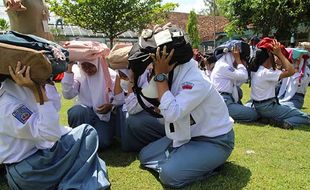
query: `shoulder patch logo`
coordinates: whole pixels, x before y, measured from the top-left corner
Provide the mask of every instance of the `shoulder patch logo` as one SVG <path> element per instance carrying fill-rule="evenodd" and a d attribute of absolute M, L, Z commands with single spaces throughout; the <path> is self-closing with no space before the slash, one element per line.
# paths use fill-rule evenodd
<path fill-rule="evenodd" d="M 228 69 L 229 71 L 234 72 L 236 70 L 234 68 L 230 66 Z"/>
<path fill-rule="evenodd" d="M 12 114 L 17 120 L 23 124 L 27 123 L 26 122 L 30 117 L 33 113 L 33 112 L 28 109 L 25 105 L 21 105 L 21 106 L 14 110 L 14 112 Z"/>
<path fill-rule="evenodd" d="M 185 90 L 191 90 L 194 86 L 194 84 L 190 82 L 186 82 L 182 83 L 182 89 Z"/>

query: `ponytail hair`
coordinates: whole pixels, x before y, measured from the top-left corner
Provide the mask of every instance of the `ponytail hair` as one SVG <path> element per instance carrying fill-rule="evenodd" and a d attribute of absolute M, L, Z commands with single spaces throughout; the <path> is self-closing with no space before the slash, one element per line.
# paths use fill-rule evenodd
<path fill-rule="evenodd" d="M 251 72 L 257 72 L 257 71 L 262 64 L 269 58 L 268 50 L 264 48 L 260 48 L 262 49 L 257 49 L 255 53 L 254 57 L 251 58 L 247 69 L 248 71 L 249 88 L 250 86 L 251 88 Z"/>
<path fill-rule="evenodd" d="M 253 72 L 257 72 L 257 71 L 260 65 L 261 66 L 269 57 L 268 50 L 264 48 L 260 48 L 262 49 L 257 49 L 254 57 L 252 58 L 251 59 L 248 67 L 249 71 Z"/>

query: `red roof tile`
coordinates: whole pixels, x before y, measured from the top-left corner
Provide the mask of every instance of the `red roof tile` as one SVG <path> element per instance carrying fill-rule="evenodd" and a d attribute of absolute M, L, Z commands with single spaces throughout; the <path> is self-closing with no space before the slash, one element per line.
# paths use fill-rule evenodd
<path fill-rule="evenodd" d="M 224 30 L 225 26 L 229 23 L 228 19 L 222 16 L 212 16 L 198 15 L 198 25 L 199 33 L 201 40 L 205 41 L 210 40 L 214 40 L 214 28 L 216 33 L 224 32 Z M 188 19 L 189 14 L 187 13 L 186 13 L 173 12 L 168 14 L 168 16 L 167 21 L 172 23 L 173 24 L 177 25 L 185 30 L 186 30 L 186 27 Z M 215 21 L 215 26 L 214 23 L 214 19 Z"/>

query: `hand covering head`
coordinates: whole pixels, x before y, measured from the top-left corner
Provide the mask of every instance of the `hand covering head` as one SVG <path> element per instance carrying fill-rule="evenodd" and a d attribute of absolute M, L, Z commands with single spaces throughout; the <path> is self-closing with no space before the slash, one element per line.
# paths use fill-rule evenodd
<path fill-rule="evenodd" d="M 104 74 L 104 78 L 106 82 L 106 87 L 107 89 L 111 89 L 112 85 L 112 83 L 110 75 L 108 70 L 108 66 L 105 60 L 106 56 L 108 56 L 110 52 L 110 49 L 104 44 L 98 42 L 90 41 L 69 41 L 64 44 L 64 48 L 68 49 L 69 53 L 69 60 L 71 61 L 88 62 L 92 63 L 92 62 L 96 65 L 97 60 L 95 59 L 99 59 L 101 69 L 102 69 Z"/>
<path fill-rule="evenodd" d="M 81 63 L 88 62 L 96 66 L 98 72 L 92 76 L 88 76 L 84 71 L 80 71 L 81 83 L 80 88 L 86 88 L 90 92 L 91 100 L 91 105 L 95 111 L 99 107 L 106 103 L 110 103 L 110 98 L 111 100 L 110 94 L 112 90 L 112 80 L 109 71 L 108 66 L 105 60 L 106 57 L 110 52 L 109 48 L 104 44 L 98 42 L 88 41 L 69 41 L 64 44 L 64 47 L 68 49 L 69 53 L 69 57 L 70 61 L 77 61 Z M 100 118 L 101 114 L 97 114 Z"/>
<path fill-rule="evenodd" d="M 266 37 L 264 38 L 256 45 L 258 49 L 263 49 L 263 48 L 269 51 L 270 52 L 274 51 L 273 50 L 273 43 L 277 40 L 272 38 Z M 282 43 L 281 46 L 281 51 L 284 56 L 288 59 L 289 59 L 289 52 L 286 50 L 284 45 Z"/>
<path fill-rule="evenodd" d="M 240 53 L 240 58 L 248 63 L 250 56 L 250 47 L 248 44 L 241 40 L 230 40 L 217 47 L 214 51 L 214 55 L 218 61 L 223 55 L 224 55 L 229 52 L 232 52 L 233 48 L 236 47 L 237 47 Z"/>
<path fill-rule="evenodd" d="M 256 45 L 257 47 L 257 49 L 255 55 L 251 60 L 249 66 L 249 70 L 253 72 L 255 72 L 258 70 L 259 66 L 263 64 L 270 56 L 273 56 L 273 54 L 269 54 L 273 52 L 273 45 L 276 41 L 277 43 L 276 39 L 265 37 Z M 281 51 L 284 56 L 288 59 L 289 59 L 289 53 L 285 48 L 285 46 L 281 44 Z"/>

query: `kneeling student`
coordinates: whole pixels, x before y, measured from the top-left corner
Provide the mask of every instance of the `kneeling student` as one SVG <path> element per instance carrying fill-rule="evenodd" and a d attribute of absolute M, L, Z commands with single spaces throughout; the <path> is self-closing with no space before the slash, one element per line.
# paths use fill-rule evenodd
<path fill-rule="evenodd" d="M 164 185 L 176 188 L 185 186 L 195 181 L 203 179 L 215 169 L 226 162 L 233 149 L 234 145 L 233 121 L 229 116 L 228 110 L 224 101 L 208 79 L 204 78 L 197 66 L 197 62 L 192 59 L 192 49 L 188 42 L 184 37 L 184 33 L 176 27 L 172 26 L 156 34 L 154 38 L 158 47 L 156 55 L 152 55 L 153 59 L 155 75 L 155 80 L 160 103 L 158 108 L 164 120 L 165 126 L 166 136 L 148 145 L 141 150 L 139 157 L 142 166 L 148 168 L 158 171 L 160 180 Z M 166 45 L 172 45 L 175 41 L 177 45 L 169 50 Z M 168 83 L 172 73 L 173 77 L 171 87 Z M 160 39 L 169 39 L 166 43 Z M 146 37 L 148 44 L 152 42 Z M 180 58 L 184 58 L 184 63 Z M 169 52 L 168 57 L 167 48 Z"/>
<path fill-rule="evenodd" d="M 295 71 L 292 65 L 286 57 L 285 54 L 288 54 L 282 45 L 274 39 L 268 38 L 263 38 L 257 46 L 258 48 L 255 55 L 250 64 L 251 76 L 251 99 L 253 99 L 253 104 L 256 110 L 260 115 L 261 117 L 272 121 L 278 127 L 288 129 L 296 127 L 300 125 L 310 125 L 310 118 L 307 114 L 302 112 L 296 108 L 285 105 L 281 105 L 278 101 L 275 91 L 278 81 L 292 76 L 295 72 Z M 284 69 L 282 70 L 277 69 L 276 65 L 276 57 L 282 65 L 279 65 Z"/>
<path fill-rule="evenodd" d="M 0 92 L 0 163 L 6 165 L 8 183 L 11 189 L 21 190 L 46 189 L 80 189 L 84 190 L 93 189 L 107 189 L 110 185 L 108 178 L 104 161 L 99 158 L 97 154 L 98 144 L 98 136 L 95 129 L 89 125 L 82 125 L 74 129 L 63 127 L 59 125 L 59 121 L 60 97 L 54 86 L 46 84 L 45 86 L 41 85 L 37 88 L 37 86 L 30 77 L 30 67 L 22 67 L 20 62 L 16 68 L 9 67 L 11 78 L 7 78 L 2 81 Z M 44 104 L 38 104 L 43 97 Z"/>

